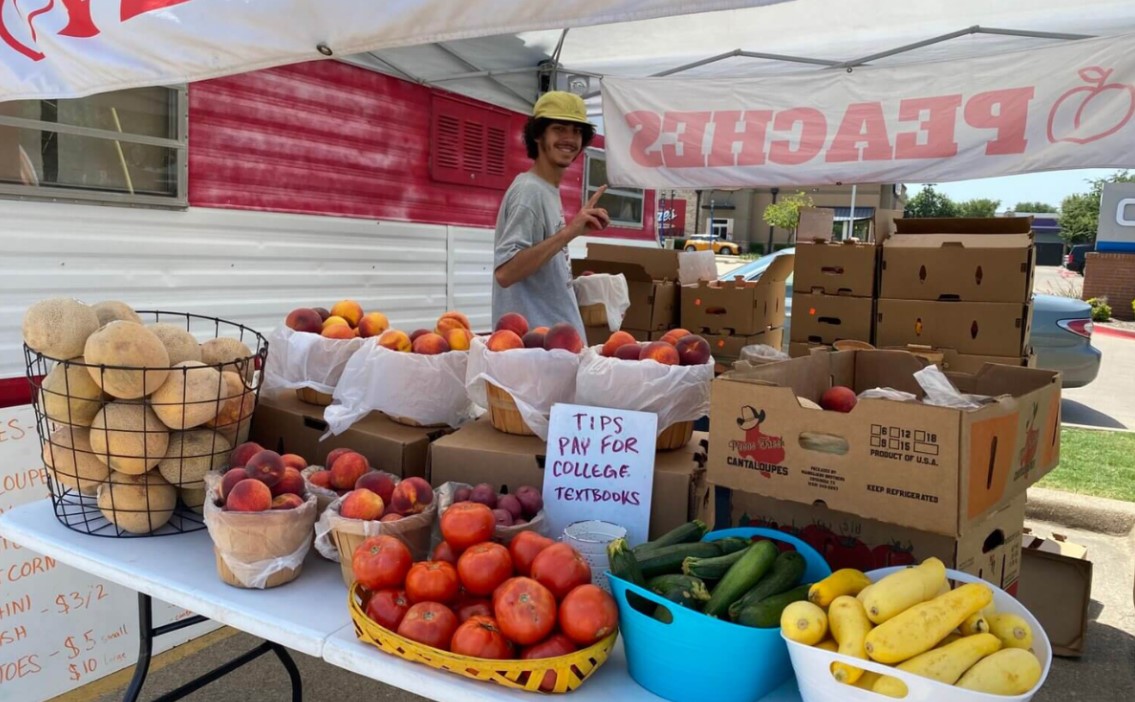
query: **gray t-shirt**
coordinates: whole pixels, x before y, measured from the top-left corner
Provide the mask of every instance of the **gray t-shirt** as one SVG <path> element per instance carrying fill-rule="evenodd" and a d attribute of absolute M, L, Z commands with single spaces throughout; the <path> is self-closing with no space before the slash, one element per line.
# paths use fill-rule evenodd
<path fill-rule="evenodd" d="M 507 262 L 520 251 L 547 239 L 566 226 L 558 188 L 536 175 L 527 172 L 518 175 L 505 194 L 497 219 L 494 242 L 494 269 Z M 529 277 L 504 289 L 493 279 L 492 312 L 494 326 L 501 316 L 509 312 L 517 312 L 525 316 L 532 328 L 564 322 L 572 324 L 583 338 L 585 332 L 573 288 L 569 253 L 565 247 L 561 256 L 554 257 Z"/>

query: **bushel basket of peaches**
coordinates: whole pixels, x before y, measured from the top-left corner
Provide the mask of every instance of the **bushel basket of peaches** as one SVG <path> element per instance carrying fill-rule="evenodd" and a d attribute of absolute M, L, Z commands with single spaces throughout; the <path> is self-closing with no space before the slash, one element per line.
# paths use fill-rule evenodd
<path fill-rule="evenodd" d="M 340 434 L 372 411 L 381 411 L 396 422 L 416 426 L 456 427 L 477 416 L 478 410 L 466 394 L 465 381 L 470 346 L 474 336 L 468 319 L 459 312 L 446 312 L 437 320 L 433 329 L 419 329 L 410 333 L 397 329 L 388 329 L 376 338 L 363 344 L 348 361 L 324 418 L 333 434 Z"/>
<path fill-rule="evenodd" d="M 659 435 L 656 445 L 657 450 L 673 450 L 686 445 L 692 436 L 694 422 L 709 413 L 710 385 L 714 376 L 714 363 L 708 342 L 702 337 L 680 328 L 668 332 L 658 341 L 640 343 L 625 331 L 614 331 L 605 344 L 586 349 L 581 357 L 576 382 L 576 402 L 580 404 L 656 413 Z"/>
<path fill-rule="evenodd" d="M 533 531 L 522 531 L 505 546 L 492 540 L 496 523 L 491 509 L 481 502 L 455 502 L 440 517 L 441 546 L 449 560 L 414 561 L 404 543 L 386 535 L 367 538 L 352 554 L 355 580 L 347 600 L 358 638 L 394 656 L 471 678 L 522 690 L 560 693 L 574 690 L 605 662 L 618 634 L 618 609 L 611 596 L 592 583 L 592 572 L 586 560 L 568 544 L 558 543 Z"/>

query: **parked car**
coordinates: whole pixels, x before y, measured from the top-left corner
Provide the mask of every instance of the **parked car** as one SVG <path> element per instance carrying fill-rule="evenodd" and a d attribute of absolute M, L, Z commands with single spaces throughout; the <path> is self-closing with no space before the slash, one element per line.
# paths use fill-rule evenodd
<path fill-rule="evenodd" d="M 1085 254 L 1094 249 L 1094 245 L 1084 244 L 1078 244 L 1072 246 L 1068 253 L 1064 256 L 1064 268 L 1082 275 L 1085 267 Z"/>
<path fill-rule="evenodd" d="M 740 252 L 740 248 L 737 243 L 721 239 L 708 234 L 695 234 L 686 238 L 684 245 L 684 251 L 699 251 L 712 250 L 715 254 L 732 255 L 737 256 Z"/>
<path fill-rule="evenodd" d="M 1101 352 L 1091 344 L 1092 324 L 1090 305 L 1080 300 L 1050 295 L 1038 294 L 1034 296 L 1034 314 L 1031 342 L 1037 356 L 1037 366 L 1044 369 L 1061 371 L 1063 388 L 1083 387 L 1093 381 L 1098 373 L 1102 356 Z M 776 257 L 795 254 L 794 247 L 780 250 L 734 269 L 720 276 L 720 280 L 733 280 L 737 275 L 750 282 L 757 280 Z M 793 276 L 787 278 L 786 317 L 784 328 L 784 343 L 787 348 L 790 335 Z"/>

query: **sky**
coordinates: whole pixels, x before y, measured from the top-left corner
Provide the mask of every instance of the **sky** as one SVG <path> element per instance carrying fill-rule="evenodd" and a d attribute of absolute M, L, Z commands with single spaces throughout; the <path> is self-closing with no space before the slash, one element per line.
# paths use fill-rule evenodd
<path fill-rule="evenodd" d="M 1019 202 L 1042 202 L 1058 207 L 1065 196 L 1089 191 L 1088 179 L 1112 176 L 1118 169 L 1082 169 L 1029 174 L 935 184 L 935 189 L 956 201 L 968 200 L 976 198 L 987 198 L 1001 201 L 999 211 L 1011 209 Z M 907 183 L 908 199 L 922 190 L 923 184 Z"/>

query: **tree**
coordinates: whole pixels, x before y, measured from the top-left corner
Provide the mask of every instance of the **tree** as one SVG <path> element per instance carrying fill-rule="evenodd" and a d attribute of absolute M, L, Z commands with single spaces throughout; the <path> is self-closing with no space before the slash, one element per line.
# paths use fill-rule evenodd
<path fill-rule="evenodd" d="M 958 203 L 958 216 L 965 217 L 995 217 L 1001 202 L 1000 200 L 993 200 L 986 198 L 976 198 Z"/>
<path fill-rule="evenodd" d="M 794 232 L 799 224 L 799 209 L 813 207 L 814 203 L 810 196 L 801 190 L 795 194 L 784 197 L 766 207 L 763 214 L 764 221 L 771 226 Z"/>
<path fill-rule="evenodd" d="M 1012 210 L 1018 213 L 1053 213 L 1057 212 L 1057 207 L 1041 202 L 1018 202 Z"/>
<path fill-rule="evenodd" d="M 1108 182 L 1135 182 L 1135 176 L 1124 170 L 1115 172 L 1110 178 L 1100 178 L 1089 180 L 1091 188 L 1090 192 L 1071 195 L 1064 198 L 1061 207 L 1061 229 L 1060 236 L 1069 244 L 1094 243 L 1098 230 L 1098 219 L 1102 190 Z"/>
<path fill-rule="evenodd" d="M 912 198 L 908 201 L 903 215 L 908 218 L 951 217 L 958 217 L 958 205 L 947 196 L 937 192 L 932 184 L 928 184 Z"/>

